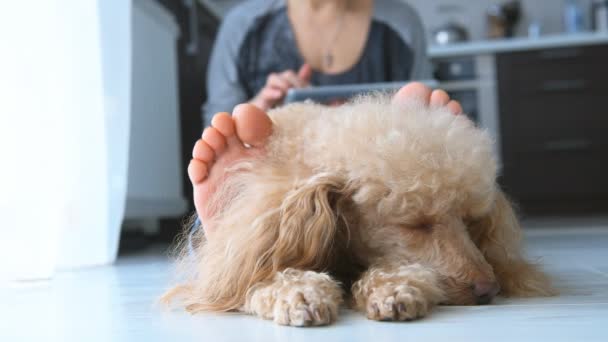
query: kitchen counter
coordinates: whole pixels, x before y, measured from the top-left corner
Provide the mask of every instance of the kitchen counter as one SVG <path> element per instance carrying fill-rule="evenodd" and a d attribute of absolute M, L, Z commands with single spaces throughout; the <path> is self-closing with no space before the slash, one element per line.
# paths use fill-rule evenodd
<path fill-rule="evenodd" d="M 536 38 L 526 38 L 528 37 L 497 40 L 473 41 L 474 42 L 457 43 L 446 46 L 430 46 L 428 53 L 431 58 L 435 59 L 451 57 L 490 54 L 505 52 L 550 48 L 569 47 L 587 45 L 608 44 L 608 33 L 590 33 L 549 35 Z"/>

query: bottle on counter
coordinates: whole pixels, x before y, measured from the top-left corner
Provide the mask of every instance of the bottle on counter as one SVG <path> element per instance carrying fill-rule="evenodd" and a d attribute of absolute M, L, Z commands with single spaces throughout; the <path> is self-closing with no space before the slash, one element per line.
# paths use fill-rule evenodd
<path fill-rule="evenodd" d="M 566 33 L 578 33 L 584 31 L 583 11 L 582 10 L 578 0 L 565 0 L 563 17 L 564 23 L 564 28 Z"/>
<path fill-rule="evenodd" d="M 540 20 L 538 19 L 532 19 L 528 25 L 528 38 L 532 38 L 535 39 L 540 37 L 542 33 L 542 24 Z"/>
<path fill-rule="evenodd" d="M 522 15 L 520 0 L 513 0 L 502 4 L 495 4 L 490 6 L 486 11 L 487 33 L 487 38 L 510 38 L 515 36 L 515 29 Z"/>
<path fill-rule="evenodd" d="M 592 15 L 593 29 L 599 32 L 608 32 L 608 0 L 594 0 L 592 4 Z"/>

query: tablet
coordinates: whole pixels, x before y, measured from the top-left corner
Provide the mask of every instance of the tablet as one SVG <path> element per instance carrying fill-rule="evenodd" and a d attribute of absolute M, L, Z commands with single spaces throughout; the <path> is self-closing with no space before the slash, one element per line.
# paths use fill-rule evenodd
<path fill-rule="evenodd" d="M 390 82 L 386 83 L 351 84 L 343 85 L 335 85 L 301 88 L 292 88 L 288 90 L 284 103 L 300 102 L 307 100 L 311 100 L 315 102 L 323 104 L 337 102 L 343 102 L 357 95 L 362 94 L 376 92 L 393 92 L 410 82 Z M 438 82 L 434 80 L 426 80 L 422 81 L 418 81 L 432 88 L 437 87 Z"/>

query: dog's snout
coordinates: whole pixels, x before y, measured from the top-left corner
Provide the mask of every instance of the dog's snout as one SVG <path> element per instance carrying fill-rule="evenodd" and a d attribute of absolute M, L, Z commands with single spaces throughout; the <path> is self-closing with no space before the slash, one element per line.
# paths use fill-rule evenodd
<path fill-rule="evenodd" d="M 477 304 L 482 305 L 490 303 L 493 298 L 497 295 L 500 289 L 498 282 L 484 281 L 476 281 L 472 287 L 473 293 L 476 299 Z"/>

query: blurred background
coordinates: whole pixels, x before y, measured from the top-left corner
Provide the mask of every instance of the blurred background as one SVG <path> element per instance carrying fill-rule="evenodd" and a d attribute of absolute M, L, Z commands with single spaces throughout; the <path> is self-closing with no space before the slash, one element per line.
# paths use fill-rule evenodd
<path fill-rule="evenodd" d="M 40 241 L 39 249 L 46 252 L 30 260 L 32 267 L 47 262 L 41 275 L 52 275 L 52 269 L 111 263 L 119 252 L 125 254 L 157 245 L 163 251 L 182 229 L 182 222 L 193 212 L 192 191 L 186 173 L 192 146 L 203 130 L 207 67 L 219 26 L 228 11 L 244 1 L 210 0 L 136 0 L 92 2 L 49 2 L 36 16 L 35 25 L 12 34 L 14 27 L 23 27 L 18 17 L 7 15 L 2 27 L 6 63 L 2 65 L 5 77 L 2 149 L 9 166 L 0 173 L 2 213 L 7 223 L 2 225 L 13 241 Z M 500 183 L 518 205 L 524 219 L 599 220 L 608 212 L 608 148 L 606 99 L 608 72 L 608 2 L 595 0 L 452 1 L 442 0 L 406 1 L 421 15 L 434 77 L 451 96 L 461 102 L 467 114 L 494 136 L 502 168 Z M 7 9 L 28 11 L 28 4 L 4 5 Z M 58 4 L 67 4 L 65 14 L 56 11 Z"/>
<path fill-rule="evenodd" d="M 608 77 L 608 36 L 605 1 L 562 1 L 550 0 L 496 1 L 481 0 L 459 1 L 434 0 L 422 1 L 407 1 L 421 16 L 427 33 L 428 51 L 436 78 L 444 89 L 461 102 L 466 112 L 483 127 L 491 131 L 496 140 L 503 169 L 500 181 L 506 190 L 519 205 L 521 214 L 526 218 L 549 217 L 582 218 L 600 217 L 608 212 L 608 137 L 608 112 L 603 104 L 608 91 L 605 81 Z M 163 1 L 153 4 L 170 16 L 176 29 L 177 94 L 179 131 L 181 191 L 188 212 L 192 210 L 191 191 L 184 171 L 190 157 L 190 150 L 202 130 L 201 107 L 206 99 L 205 84 L 206 68 L 216 32 L 222 19 L 231 8 L 244 1 Z M 152 218 L 141 231 L 148 237 L 154 236 L 162 240 L 171 239 L 179 225 L 166 215 L 159 221 Z M 137 196 L 127 200 L 127 218 L 135 205 Z M 151 115 L 133 112 L 134 121 Z M 150 179 L 151 183 L 141 187 L 150 190 L 153 184 L 161 184 Z M 137 234 L 137 221 L 131 221 L 133 229 L 133 234 Z M 167 161 L 156 158 L 158 164 L 167 165 Z M 145 68 L 138 63 L 136 58 L 135 68 Z M 149 75 L 158 67 L 144 72 Z M 168 116 L 168 111 L 157 114 Z M 144 165 L 142 160 L 133 165 Z"/>

